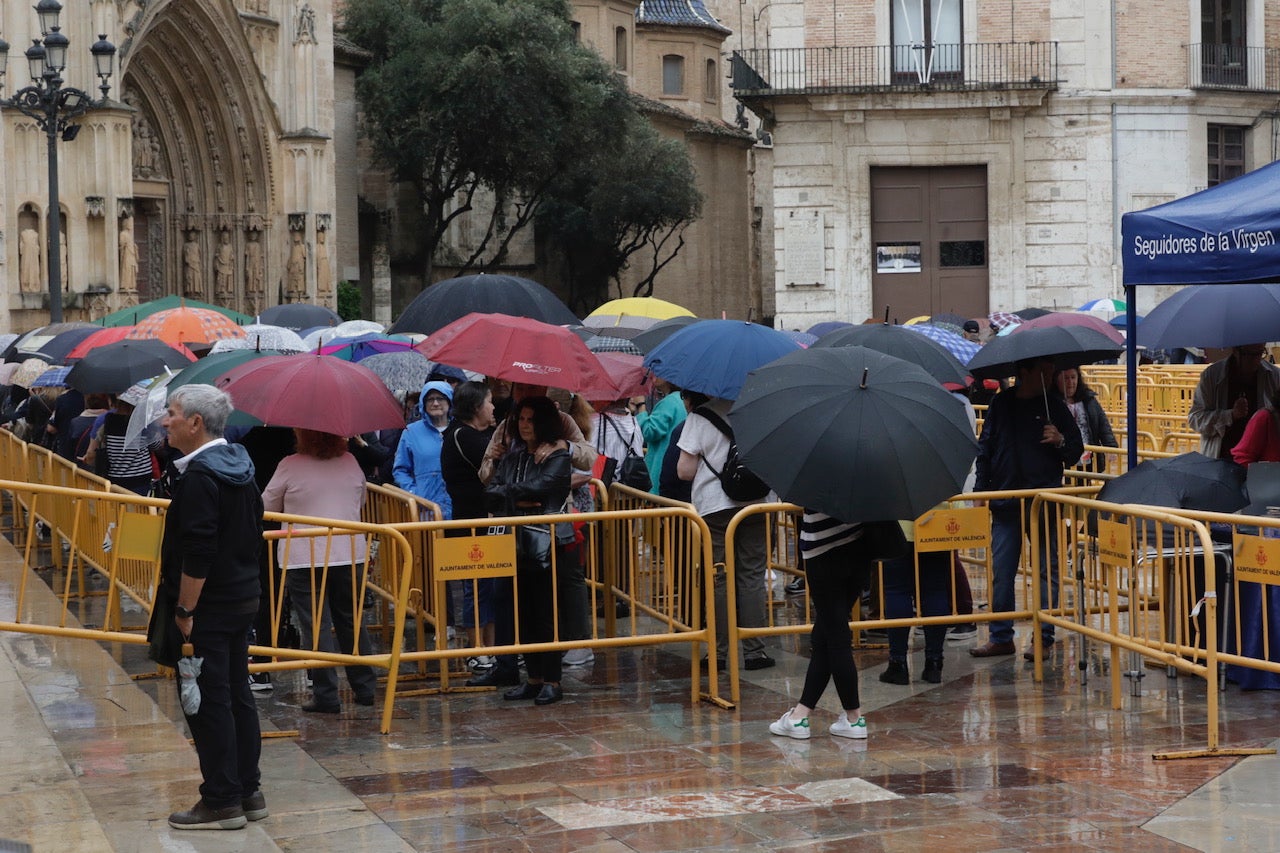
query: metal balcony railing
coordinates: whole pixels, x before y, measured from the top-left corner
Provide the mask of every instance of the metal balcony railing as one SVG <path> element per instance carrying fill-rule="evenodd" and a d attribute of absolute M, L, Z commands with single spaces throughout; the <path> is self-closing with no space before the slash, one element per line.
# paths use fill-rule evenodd
<path fill-rule="evenodd" d="M 871 92 L 968 91 L 1057 88 L 1058 50 L 1057 42 L 1032 42 L 1024 43 L 981 43 L 778 49 L 752 49 L 733 52 L 731 86 L 739 96 L 761 95 L 867 93 Z"/>
<path fill-rule="evenodd" d="M 1252 48 L 1225 44 L 1197 44 L 1188 45 L 1189 87 L 1197 89 L 1221 89 L 1262 92 L 1280 92 L 1280 49 L 1256 47 Z"/>

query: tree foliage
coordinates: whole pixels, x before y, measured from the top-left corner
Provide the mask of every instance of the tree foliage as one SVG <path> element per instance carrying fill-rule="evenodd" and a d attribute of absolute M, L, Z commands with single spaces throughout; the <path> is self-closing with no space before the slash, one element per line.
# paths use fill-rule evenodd
<path fill-rule="evenodd" d="M 686 148 L 680 141 L 662 137 L 645 118 L 637 114 L 628 122 L 626 134 L 618 151 L 589 161 L 555 187 L 538 217 L 544 243 L 560 256 L 573 308 L 588 310 L 606 298 L 607 289 L 630 267 L 633 257 L 642 252 L 648 265 L 629 295 L 651 296 L 656 276 L 682 249 L 684 229 L 700 214 L 702 198 L 696 186 L 696 176 Z"/>
<path fill-rule="evenodd" d="M 575 41 L 564 0 L 350 0 L 344 24 L 348 36 L 374 56 L 357 81 L 357 94 L 365 117 L 364 130 L 378 159 L 400 180 L 412 184 L 422 202 L 426 221 L 425 250 L 429 260 L 454 219 L 471 210 L 479 189 L 488 187 L 498 201 L 483 244 L 471 263 L 487 250 L 501 258 L 512 234 L 531 221 L 551 185 L 578 162 L 581 152 L 616 146 L 632 108 L 625 88 L 599 57 Z M 502 222 L 512 206 L 516 209 L 512 221 Z"/>
<path fill-rule="evenodd" d="M 683 200 L 684 222 L 696 215 L 699 203 L 687 154 L 678 142 L 663 141 L 639 114 L 623 81 L 601 57 L 575 40 L 566 0 L 347 0 L 344 33 L 373 57 L 356 82 L 364 131 L 376 158 L 397 180 L 411 185 L 422 205 L 425 232 L 421 240 L 425 278 L 453 220 L 475 209 L 479 191 L 488 190 L 496 201 L 474 253 L 462 263 L 463 270 L 501 265 L 512 237 L 539 218 L 553 233 L 548 245 L 564 253 L 575 287 L 596 287 L 613 279 L 639 249 L 661 247 L 661 234 L 682 220 L 672 212 Z M 665 257 L 681 241 L 668 242 L 654 257 Z"/>

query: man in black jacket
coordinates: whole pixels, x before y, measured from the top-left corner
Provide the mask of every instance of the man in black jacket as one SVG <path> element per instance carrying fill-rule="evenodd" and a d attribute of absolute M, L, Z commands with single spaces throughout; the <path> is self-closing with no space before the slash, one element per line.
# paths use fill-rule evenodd
<path fill-rule="evenodd" d="M 984 422 L 976 468 L 976 489 L 981 492 L 1061 487 L 1064 467 L 1076 464 L 1083 451 L 1083 440 L 1067 405 L 1056 391 L 1050 391 L 1056 364 L 1051 357 L 1018 362 L 1016 387 L 1000 392 L 990 403 Z M 1024 531 L 1030 536 L 1030 516 L 1024 519 L 1023 506 L 1030 507 L 1032 498 L 992 500 L 992 612 L 1015 610 L 1015 580 L 1021 556 Z M 1051 569 L 1056 563 L 1057 539 L 1056 519 L 1048 518 L 1040 550 L 1041 606 L 1057 601 L 1058 581 Z M 1009 620 L 991 621 L 989 641 L 969 651 L 975 658 L 1014 654 L 1013 625 Z M 1054 642 L 1052 626 L 1045 627 L 1042 636 L 1046 646 Z"/>
<path fill-rule="evenodd" d="M 171 447 L 182 455 L 173 462 L 171 503 L 166 514 L 161 557 L 162 593 L 174 602 L 175 623 L 180 635 L 193 644 L 195 657 L 204 659 L 198 682 L 202 699 L 197 713 L 186 717 L 197 751 L 202 775 L 201 798 L 191 809 L 169 815 L 169 825 L 177 829 L 238 829 L 269 814 L 259 787 L 260 725 L 248 678 L 248 636 L 257 612 L 261 593 L 259 566 L 263 505 L 250 458 L 242 446 L 228 444 L 222 435 L 233 404 L 226 393 L 209 385 L 190 384 L 171 393 L 163 422 Z"/>

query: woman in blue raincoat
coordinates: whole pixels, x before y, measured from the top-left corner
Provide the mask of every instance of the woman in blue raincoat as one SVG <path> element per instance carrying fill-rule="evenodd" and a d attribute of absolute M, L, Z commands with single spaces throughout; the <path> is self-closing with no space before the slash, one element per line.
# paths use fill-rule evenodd
<path fill-rule="evenodd" d="M 449 423 L 452 409 L 453 389 L 446 381 L 429 381 L 424 385 L 419 402 L 422 418 L 407 427 L 402 434 L 396 453 L 393 472 L 395 485 L 439 505 L 446 520 L 452 518 L 452 503 L 442 475 L 441 458 L 443 434 Z"/>

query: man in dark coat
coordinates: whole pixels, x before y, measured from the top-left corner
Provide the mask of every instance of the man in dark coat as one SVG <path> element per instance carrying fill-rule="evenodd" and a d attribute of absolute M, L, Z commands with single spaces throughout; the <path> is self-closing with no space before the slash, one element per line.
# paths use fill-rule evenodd
<path fill-rule="evenodd" d="M 992 401 L 985 416 L 976 467 L 976 491 L 998 491 L 1061 487 L 1064 467 L 1076 464 L 1084 450 L 1081 435 L 1066 404 L 1056 390 L 1050 392 L 1056 364 L 1050 357 L 1019 362 L 1016 366 L 1017 382 L 1014 388 L 1000 392 Z M 1021 556 L 1024 532 L 1029 536 L 1032 519 L 1022 508 L 1031 506 L 1031 499 L 1010 498 L 990 501 L 992 524 L 991 540 L 993 583 L 991 607 L 993 612 L 1015 610 L 1015 580 Z M 1057 530 L 1053 519 L 1044 527 L 1040 552 L 1041 606 L 1057 601 L 1058 581 L 1051 570 L 1056 564 Z M 990 623 L 990 641 L 969 651 L 975 658 L 1014 654 L 1013 622 L 999 619 Z M 1047 626 L 1042 635 L 1046 645 L 1053 644 L 1053 626 Z"/>
<path fill-rule="evenodd" d="M 186 717 L 197 751 L 202 775 L 201 798 L 191 809 L 169 815 L 169 826 L 178 829 L 238 829 L 269 814 L 259 785 L 260 725 L 248 678 L 248 636 L 257 614 L 261 592 L 259 569 L 263 504 L 249 457 L 243 446 L 228 444 L 222 434 L 233 405 L 225 392 L 208 385 L 191 384 L 172 392 L 162 424 L 168 433 L 168 442 L 181 456 L 171 464 L 171 503 L 166 513 L 161 556 L 162 594 L 172 601 L 176 628 L 204 662 L 198 680 L 201 696 L 199 711 Z"/>

